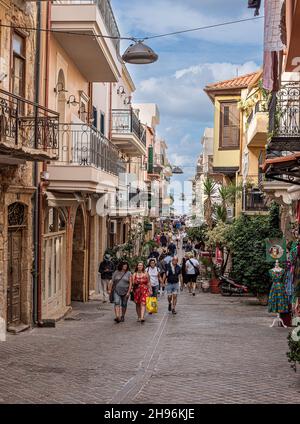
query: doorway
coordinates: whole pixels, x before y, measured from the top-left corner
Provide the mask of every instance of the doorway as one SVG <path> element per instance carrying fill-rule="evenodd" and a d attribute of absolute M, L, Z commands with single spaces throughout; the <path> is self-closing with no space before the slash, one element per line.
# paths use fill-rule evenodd
<path fill-rule="evenodd" d="M 80 206 L 77 210 L 76 215 L 74 226 L 73 239 L 72 267 L 71 294 L 71 301 L 81 301 L 83 302 L 87 300 L 85 279 L 86 257 L 85 225 L 85 223 L 82 209 Z"/>
<path fill-rule="evenodd" d="M 21 309 L 22 305 L 22 282 L 23 278 L 22 267 L 23 261 L 24 241 L 25 219 L 25 206 L 22 204 L 17 202 L 12 204 L 8 207 L 8 231 L 7 254 L 7 328 L 19 326 L 22 322 L 22 313 Z"/>

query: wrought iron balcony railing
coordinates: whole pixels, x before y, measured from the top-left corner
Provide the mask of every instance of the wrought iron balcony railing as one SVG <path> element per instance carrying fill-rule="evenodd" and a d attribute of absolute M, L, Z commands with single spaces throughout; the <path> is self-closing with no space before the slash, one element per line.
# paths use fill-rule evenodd
<path fill-rule="evenodd" d="M 124 134 L 134 133 L 137 136 L 144 146 L 146 146 L 146 132 L 143 126 L 139 120 L 135 112 L 132 109 L 128 110 L 116 109 L 112 111 L 112 131 L 117 133 Z"/>
<path fill-rule="evenodd" d="M 270 150 L 285 151 L 300 151 L 300 82 L 285 82 L 277 94 L 274 93 L 270 102 L 269 109 L 269 131 L 271 136 L 269 146 Z"/>
<path fill-rule="evenodd" d="M 0 152 L 15 155 L 23 158 L 27 160 L 44 160 L 50 158 L 54 160 L 58 155 L 59 143 L 58 131 L 59 119 L 59 114 L 46 108 L 1 89 L 0 90 Z"/>
<path fill-rule="evenodd" d="M 106 28 L 110 36 L 115 37 L 115 38 L 111 39 L 119 53 L 120 42 L 119 37 L 120 39 L 120 34 L 112 8 L 109 0 L 54 0 L 53 3 L 57 5 L 61 4 L 64 5 L 83 5 L 96 4 L 98 8 L 105 23 Z"/>
<path fill-rule="evenodd" d="M 87 124 L 79 124 L 71 123 L 69 124 L 60 124 L 59 128 L 60 140 L 60 146 L 61 144 L 59 159 L 60 163 L 84 166 L 92 166 L 109 173 L 116 175 L 126 172 L 126 163 L 120 159 L 118 149 L 94 127 Z"/>
<path fill-rule="evenodd" d="M 256 212 L 263 211 L 268 211 L 268 207 L 266 198 L 265 197 L 263 192 L 258 189 L 250 189 L 244 188 L 243 193 L 243 210 L 246 211 Z"/>

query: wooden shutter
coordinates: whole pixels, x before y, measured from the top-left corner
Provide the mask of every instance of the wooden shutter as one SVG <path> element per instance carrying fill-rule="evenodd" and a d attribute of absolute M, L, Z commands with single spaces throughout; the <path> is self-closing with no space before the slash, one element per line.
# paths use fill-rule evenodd
<path fill-rule="evenodd" d="M 237 106 L 237 102 L 221 102 L 220 127 L 220 147 L 222 148 L 235 149 L 239 148 L 240 142 L 239 143 L 240 135 L 240 114 L 239 110 Z"/>

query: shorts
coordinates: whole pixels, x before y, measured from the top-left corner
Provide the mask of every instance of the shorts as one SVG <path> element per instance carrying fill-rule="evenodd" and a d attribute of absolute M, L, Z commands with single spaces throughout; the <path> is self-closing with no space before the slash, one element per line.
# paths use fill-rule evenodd
<path fill-rule="evenodd" d="M 196 274 L 187 274 L 186 277 L 187 282 L 197 283 L 196 282 L 197 278 Z"/>
<path fill-rule="evenodd" d="M 166 288 L 167 294 L 178 294 L 179 292 L 179 283 L 175 283 L 173 284 L 167 284 Z"/>
<path fill-rule="evenodd" d="M 152 286 L 152 296 L 150 297 L 156 297 L 157 299 L 159 290 L 159 285 L 155 286 Z"/>
<path fill-rule="evenodd" d="M 128 298 L 126 295 L 122 296 L 118 295 L 118 294 L 115 290 L 114 292 L 114 302 L 115 306 L 121 306 L 123 308 L 127 308 Z"/>

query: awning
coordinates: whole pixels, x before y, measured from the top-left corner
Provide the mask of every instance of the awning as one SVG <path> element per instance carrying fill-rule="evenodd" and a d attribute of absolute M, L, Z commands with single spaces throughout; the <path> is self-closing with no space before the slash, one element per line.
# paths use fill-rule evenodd
<path fill-rule="evenodd" d="M 266 177 L 272 179 L 292 184 L 300 185 L 300 183 L 298 180 L 300 177 L 300 153 L 294 153 L 289 155 L 266 159 L 261 168 Z"/>

